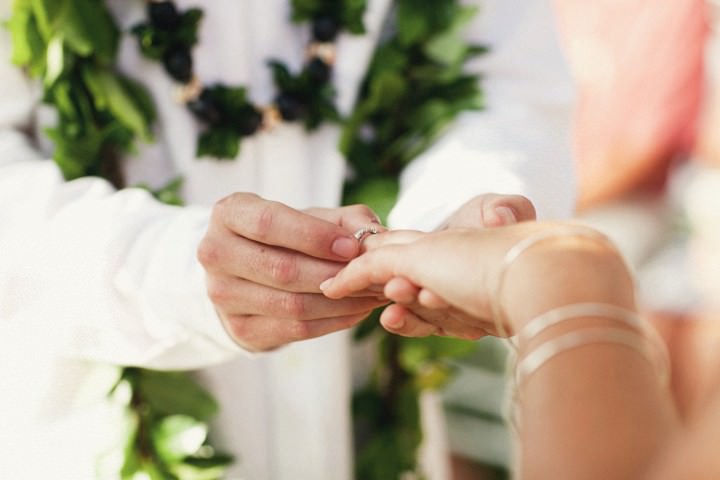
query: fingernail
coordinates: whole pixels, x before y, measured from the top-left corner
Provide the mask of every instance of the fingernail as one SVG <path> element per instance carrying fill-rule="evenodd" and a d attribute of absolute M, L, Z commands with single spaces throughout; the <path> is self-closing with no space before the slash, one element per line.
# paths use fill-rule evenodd
<path fill-rule="evenodd" d="M 336 239 L 333 243 L 331 247 L 332 252 L 337 255 L 341 257 L 348 258 L 352 258 L 356 254 L 357 250 L 357 242 L 354 240 L 347 237 L 341 237 Z"/>
<path fill-rule="evenodd" d="M 395 330 L 400 329 L 404 327 L 405 323 L 402 317 L 396 317 L 389 320 L 385 320 L 385 326 Z"/>
<path fill-rule="evenodd" d="M 510 207 L 500 206 L 495 209 L 494 211 L 496 215 L 501 221 L 501 225 L 508 225 L 513 224 L 517 222 L 514 211 Z"/>
<path fill-rule="evenodd" d="M 333 281 L 334 277 L 330 277 L 332 278 L 327 279 L 324 281 L 319 285 L 319 289 L 322 291 L 325 291 Z"/>

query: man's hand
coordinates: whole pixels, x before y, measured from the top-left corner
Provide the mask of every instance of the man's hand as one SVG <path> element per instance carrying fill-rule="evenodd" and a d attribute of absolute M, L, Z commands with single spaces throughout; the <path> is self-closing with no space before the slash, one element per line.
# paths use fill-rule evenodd
<path fill-rule="evenodd" d="M 385 310 L 381 318 L 381 322 L 386 330 L 404 336 L 446 335 L 463 338 L 475 339 L 486 335 L 481 329 L 468 329 L 467 325 L 476 325 L 478 321 L 462 311 L 448 305 L 430 290 L 419 288 L 404 277 L 395 277 L 387 283 L 384 290 L 387 296 L 395 300 L 395 304 Z M 536 209 L 526 197 L 515 195 L 482 194 L 468 201 L 456 211 L 440 229 L 501 227 L 525 221 L 536 220 Z"/>
<path fill-rule="evenodd" d="M 290 342 L 317 337 L 351 327 L 364 318 L 375 308 L 387 302 L 378 293 L 366 292 L 360 296 L 338 300 L 327 299 L 319 290 L 320 282 L 333 276 L 350 260 L 358 255 L 360 248 L 358 240 L 353 237 L 353 232 L 372 223 L 377 223 L 377 217 L 368 207 L 360 205 L 331 209 L 311 209 L 300 212 L 278 202 L 268 201 L 250 193 L 237 193 L 220 200 L 214 207 L 207 232 L 198 249 L 198 259 L 206 270 L 208 293 L 228 334 L 241 346 L 252 351 L 270 350 Z"/>

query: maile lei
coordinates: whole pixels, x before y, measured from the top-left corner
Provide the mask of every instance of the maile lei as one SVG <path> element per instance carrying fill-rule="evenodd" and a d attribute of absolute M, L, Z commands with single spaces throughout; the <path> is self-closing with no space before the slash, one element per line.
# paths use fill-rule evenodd
<path fill-rule="evenodd" d="M 294 73 L 278 62 L 271 62 L 278 94 L 272 106 L 254 106 L 243 86 L 203 86 L 192 74 L 191 48 L 197 41 L 202 12 L 197 8 L 178 13 L 169 2 L 148 2 L 148 21 L 133 28 L 144 54 L 163 63 L 167 73 L 185 86 L 185 100 L 190 110 L 205 126 L 198 141 L 198 156 L 236 158 L 242 138 L 277 120 L 300 121 L 310 130 L 325 121 L 338 122 L 343 128 L 340 148 L 355 173 L 345 185 L 345 203 L 367 203 L 384 217 L 396 198 L 398 173 L 413 158 L 431 145 L 458 113 L 483 107 L 478 78 L 463 71 L 464 63 L 484 49 L 465 43 L 461 32 L 476 10 L 455 0 L 395 0 L 386 35 L 375 52 L 353 113 L 342 119 L 333 106 L 334 92 L 330 81 L 333 50 L 329 45 L 340 28 L 361 35 L 365 0 L 292 0 L 292 22 L 310 22 L 313 33 L 307 62 L 300 72 Z M 151 141 L 155 112 L 152 99 L 140 83 L 118 72 L 116 60 L 120 31 L 102 0 L 15 0 L 8 27 L 13 39 L 13 61 L 43 83 L 43 101 L 58 110 L 58 124 L 44 131 L 54 143 L 54 159 L 67 179 L 93 175 L 105 177 L 118 187 L 125 187 L 117 159 L 135 150 L 138 141 Z M 391 479 L 410 474 L 420 478 L 416 455 L 420 439 L 418 396 L 423 389 L 441 387 L 451 374 L 446 359 L 473 351 L 472 343 L 438 337 L 410 339 L 385 334 L 373 317 L 356 329 L 356 341 L 375 341 L 378 345 L 378 358 L 372 379 L 352 400 L 356 427 L 356 478 Z M 141 478 L 220 479 L 231 458 L 216 451 L 208 442 L 208 422 L 219 406 L 184 373 L 128 368 L 120 369 L 110 395 L 126 407 L 128 421 L 127 436 L 115 474 L 124 479 Z M 161 202 L 181 204 L 178 179 L 153 192 Z"/>

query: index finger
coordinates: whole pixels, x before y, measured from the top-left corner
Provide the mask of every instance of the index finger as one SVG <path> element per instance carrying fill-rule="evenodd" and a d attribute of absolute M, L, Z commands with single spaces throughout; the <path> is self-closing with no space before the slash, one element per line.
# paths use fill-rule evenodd
<path fill-rule="evenodd" d="M 222 224 L 236 234 L 259 243 L 281 247 L 300 252 L 313 257 L 337 261 L 346 261 L 356 256 L 359 251 L 359 243 L 350 232 L 340 226 L 306 213 L 301 212 L 279 202 L 265 200 L 254 194 L 248 193 L 235 193 L 225 198 L 216 204 L 214 215 L 220 215 Z"/>
<path fill-rule="evenodd" d="M 328 298 L 341 298 L 363 290 L 373 285 L 384 285 L 391 279 L 397 276 L 399 257 L 397 250 L 403 247 L 399 245 L 390 245 L 379 249 L 368 252 L 353 260 L 334 277 L 323 282 L 319 287 Z"/>
<path fill-rule="evenodd" d="M 392 230 L 380 232 L 378 234 L 370 235 L 364 238 L 361 245 L 363 252 L 375 250 L 381 247 L 391 245 L 399 245 L 412 243 L 426 235 L 428 233 L 412 230 Z"/>

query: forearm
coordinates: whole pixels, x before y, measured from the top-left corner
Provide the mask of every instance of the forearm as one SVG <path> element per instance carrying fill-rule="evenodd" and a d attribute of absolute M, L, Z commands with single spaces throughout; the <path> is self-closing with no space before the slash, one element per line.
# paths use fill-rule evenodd
<path fill-rule="evenodd" d="M 522 453 L 519 466 L 522 478 L 533 479 L 637 479 L 677 427 L 677 422 L 670 395 L 659 378 L 652 362 L 638 350 L 614 343 L 592 343 L 556 354 L 519 385 L 517 408 L 521 421 L 519 434 Z M 582 302 L 605 303 L 634 310 L 632 279 L 622 260 L 610 247 L 579 237 L 560 237 L 536 245 L 508 271 L 503 296 L 503 305 L 511 324 L 519 331 L 534 317 L 556 307 Z M 520 358 L 545 341 L 550 341 L 570 331 L 579 331 L 583 328 L 633 330 L 613 320 L 591 316 L 556 325 L 534 338 L 519 344 Z"/>

